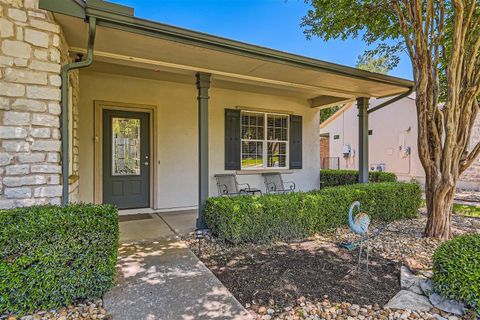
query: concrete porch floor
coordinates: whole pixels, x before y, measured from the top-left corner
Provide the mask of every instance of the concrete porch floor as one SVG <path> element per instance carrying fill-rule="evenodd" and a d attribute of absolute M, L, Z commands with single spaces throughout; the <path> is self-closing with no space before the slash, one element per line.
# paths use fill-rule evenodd
<path fill-rule="evenodd" d="M 120 238 L 120 243 L 151 241 L 164 239 L 165 240 L 171 240 L 194 231 L 197 215 L 197 210 L 172 211 L 168 212 L 155 212 L 152 210 L 139 209 L 139 213 L 135 213 L 135 210 L 121 211 L 119 216 Z"/>

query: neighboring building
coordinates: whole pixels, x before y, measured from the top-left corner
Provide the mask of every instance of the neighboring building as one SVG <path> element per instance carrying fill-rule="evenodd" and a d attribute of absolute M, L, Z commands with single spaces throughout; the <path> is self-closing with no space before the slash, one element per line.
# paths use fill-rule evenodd
<path fill-rule="evenodd" d="M 369 164 L 370 170 L 383 170 L 394 173 L 402 180 L 413 180 L 424 181 L 424 171 L 418 155 L 417 137 L 418 133 L 416 107 L 413 95 L 409 96 L 370 114 L 369 123 Z M 322 168 L 337 168 L 337 162 L 340 169 L 357 169 L 358 132 L 357 109 L 355 103 L 347 103 L 338 111 L 320 125 L 321 163 Z M 458 187 L 468 189 L 480 189 L 480 158 L 464 173 Z M 472 134 L 471 147 L 480 140 L 480 115 L 476 121 Z M 385 99 L 371 99 L 370 103 L 372 108 L 385 101 Z"/>
<path fill-rule="evenodd" d="M 202 206 L 207 196 L 218 196 L 214 174 L 229 172 L 239 175 L 238 181 L 264 190 L 261 173 L 274 171 L 287 175 L 301 191 L 319 188 L 319 107 L 367 97 L 393 96 L 406 92 L 414 84 L 410 81 L 372 73 L 145 20 L 135 17 L 132 8 L 97 0 L 56 0 L 0 0 L 0 122 L 0 208 L 75 201 L 116 204 L 119 208 L 149 208 L 157 210 L 178 210 Z M 93 64 L 87 68 L 71 71 L 67 86 L 62 87 L 62 66 L 87 59 L 87 42 L 94 43 Z"/>

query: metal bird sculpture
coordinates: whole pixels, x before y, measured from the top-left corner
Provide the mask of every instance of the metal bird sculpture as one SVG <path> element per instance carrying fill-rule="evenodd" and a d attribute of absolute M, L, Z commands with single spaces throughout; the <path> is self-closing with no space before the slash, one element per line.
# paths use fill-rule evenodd
<path fill-rule="evenodd" d="M 367 244 L 366 255 L 366 270 L 368 274 L 369 268 L 368 270 L 369 264 L 369 248 L 368 235 L 368 231 L 370 220 L 369 216 L 365 213 L 360 211 L 360 202 L 356 201 L 349 207 L 349 226 L 352 231 L 357 234 L 361 236 L 359 243 L 358 269 L 360 271 L 361 260 L 363 241 L 365 240 Z M 353 218 L 353 210 L 356 206 L 359 213 Z"/>

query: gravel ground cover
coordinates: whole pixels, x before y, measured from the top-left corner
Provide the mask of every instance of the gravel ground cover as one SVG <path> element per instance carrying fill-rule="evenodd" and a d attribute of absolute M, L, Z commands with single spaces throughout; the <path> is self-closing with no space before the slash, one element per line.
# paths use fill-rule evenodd
<path fill-rule="evenodd" d="M 339 248 L 336 244 L 345 241 L 355 241 L 357 238 L 345 228 L 340 228 L 330 234 L 319 235 L 297 243 L 277 243 L 273 245 L 248 245 L 234 246 L 218 242 L 212 237 L 207 236 L 201 243 L 200 252 L 198 242 L 191 238 L 186 239 L 191 248 L 248 310 L 257 319 L 407 319 L 441 319 L 455 320 L 460 318 L 434 308 L 427 312 L 412 312 L 408 310 L 392 310 L 383 308 L 384 304 L 400 290 L 399 281 L 399 268 L 403 263 L 416 272 L 428 274 L 431 268 L 433 253 L 441 242 L 421 237 L 426 221 L 425 210 L 421 210 L 419 218 L 370 227 L 374 236 L 370 241 L 370 275 L 356 271 L 357 251 L 351 252 Z M 480 219 L 453 215 L 453 235 L 480 232 Z M 467 314 L 463 319 L 476 319 L 473 314 Z"/>
<path fill-rule="evenodd" d="M 112 318 L 103 307 L 103 301 L 99 299 L 95 301 L 74 304 L 70 306 L 55 310 L 44 311 L 40 311 L 35 313 L 31 315 L 26 315 L 21 317 L 13 316 L 0 316 L 0 319 L 11 320 L 55 320 L 80 319 L 84 320 L 99 319 L 107 319 L 111 320 Z"/>

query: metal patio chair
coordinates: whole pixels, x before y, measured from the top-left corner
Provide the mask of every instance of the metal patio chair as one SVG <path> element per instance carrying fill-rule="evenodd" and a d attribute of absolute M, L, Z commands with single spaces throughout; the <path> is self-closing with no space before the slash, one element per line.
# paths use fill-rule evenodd
<path fill-rule="evenodd" d="M 219 194 L 219 196 L 227 196 L 246 195 L 258 193 L 262 194 L 259 189 L 251 188 L 248 183 L 240 184 L 238 182 L 235 174 L 216 174 L 215 177 L 217 182 L 217 186 Z"/>
<path fill-rule="evenodd" d="M 261 175 L 263 175 L 265 184 L 266 192 L 269 193 L 286 193 L 295 191 L 296 187 L 295 183 L 291 181 L 284 182 L 280 173 L 265 173 Z"/>

